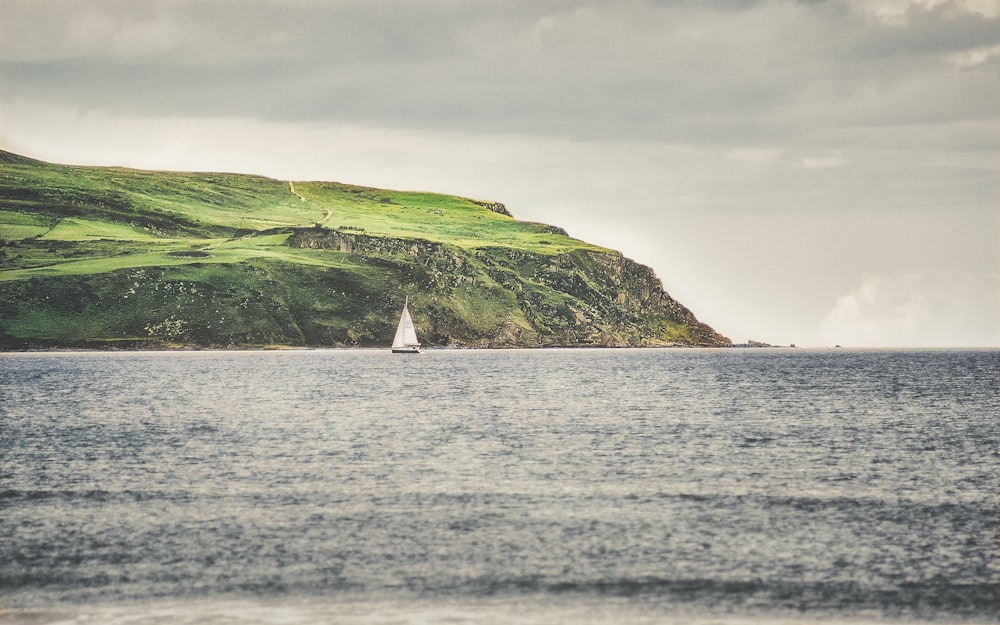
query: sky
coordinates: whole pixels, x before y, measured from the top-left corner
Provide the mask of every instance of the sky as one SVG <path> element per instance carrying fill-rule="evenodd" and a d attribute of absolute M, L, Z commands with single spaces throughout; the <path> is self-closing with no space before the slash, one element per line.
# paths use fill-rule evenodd
<path fill-rule="evenodd" d="M 668 293 L 734 342 L 757 340 L 778 345 L 884 347 L 1000 347 L 1000 0 L 0 0 L 0 148 L 52 162 L 191 171 L 232 171 L 296 180 L 330 180 L 391 189 L 430 191 L 503 202 L 517 218 L 560 226 L 577 238 L 615 249 L 656 271 Z"/>

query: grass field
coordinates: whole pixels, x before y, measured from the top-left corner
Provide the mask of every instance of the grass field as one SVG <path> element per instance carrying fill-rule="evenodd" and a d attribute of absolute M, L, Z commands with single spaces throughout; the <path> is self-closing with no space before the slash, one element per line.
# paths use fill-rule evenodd
<path fill-rule="evenodd" d="M 415 238 L 471 249 L 497 245 L 550 256 L 580 249 L 602 249 L 564 235 L 549 226 L 521 221 L 488 209 L 470 200 L 446 195 L 381 190 L 334 183 L 280 181 L 257 176 L 205 173 L 149 172 L 115 168 L 57 166 L 4 153 L 0 157 L 0 238 L 8 245 L 31 238 L 36 243 L 17 254 L 6 254 L 0 280 L 20 280 L 40 272 L 30 267 L 39 255 L 46 259 L 44 275 L 89 273 L 115 270 L 130 266 L 147 266 L 159 256 L 169 265 L 191 262 L 223 262 L 267 256 L 295 262 L 311 262 L 297 254 L 290 254 L 281 237 L 255 237 L 250 235 L 282 228 L 324 227 L 393 238 Z M 46 241 L 73 242 L 114 241 L 116 250 L 104 257 L 84 261 L 50 255 Z M 184 249 L 208 249 L 211 260 L 164 255 Z"/>

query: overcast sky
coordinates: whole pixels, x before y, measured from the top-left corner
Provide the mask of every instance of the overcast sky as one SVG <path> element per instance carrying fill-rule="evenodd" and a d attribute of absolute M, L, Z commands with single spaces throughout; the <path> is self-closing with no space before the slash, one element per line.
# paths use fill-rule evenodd
<path fill-rule="evenodd" d="M 731 339 L 809 346 L 1000 346 L 1000 0 L 614 0 L 0 0 L 0 144 L 5 149 L 49 161 L 164 169 L 234 171 L 297 180 L 333 180 L 387 188 L 433 191 L 504 202 L 517 218 L 560 225 L 573 236 L 613 248 L 654 269 L 670 294 Z"/>

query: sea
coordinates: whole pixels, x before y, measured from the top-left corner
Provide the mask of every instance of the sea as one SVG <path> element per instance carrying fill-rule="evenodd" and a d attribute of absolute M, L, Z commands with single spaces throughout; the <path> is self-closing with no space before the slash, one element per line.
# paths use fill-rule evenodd
<path fill-rule="evenodd" d="M 0 355 L 0 618 L 3 625 L 88 624 L 458 625 L 996 623 L 1000 618 L 1000 350 L 635 349 L 428 350 L 418 355 L 393 355 L 384 350 L 221 351 L 8 353 Z"/>

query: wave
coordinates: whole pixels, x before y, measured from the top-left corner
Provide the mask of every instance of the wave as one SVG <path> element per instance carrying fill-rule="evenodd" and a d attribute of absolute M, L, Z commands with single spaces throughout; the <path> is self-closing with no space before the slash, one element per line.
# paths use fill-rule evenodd
<path fill-rule="evenodd" d="M 904 583 L 889 587 L 873 587 L 855 582 L 805 582 L 792 580 L 754 579 L 747 580 L 638 578 L 620 578 L 568 581 L 550 581 L 533 576 L 507 579 L 481 579 L 467 587 L 453 589 L 483 596 L 500 596 L 514 594 L 566 595 L 572 597 L 612 597 L 632 599 L 651 604 L 685 604 L 696 607 L 735 609 L 747 611 L 850 614 L 877 613 L 884 617 L 935 619 L 943 614 L 964 618 L 1000 619 L 1000 586 L 994 583 L 953 584 L 940 580 L 923 583 Z"/>
<path fill-rule="evenodd" d="M 996 622 L 1000 617 L 1000 598 L 997 584 L 951 584 L 941 580 L 877 588 L 854 582 L 804 582 L 792 580 L 768 580 L 671 579 L 652 577 L 561 581 L 535 576 L 454 580 L 439 580 L 435 583 L 403 582 L 399 588 L 371 587 L 346 581 L 306 584 L 277 579 L 232 580 L 222 588 L 209 589 L 196 583 L 182 588 L 139 584 L 127 579 L 108 579 L 100 574 L 88 580 L 95 587 L 116 584 L 115 591 L 89 593 L 62 574 L 54 573 L 47 579 L 30 579 L 31 586 L 49 585 L 49 592 L 28 593 L 30 604 L 59 605 L 129 602 L 186 597 L 192 600 L 250 597 L 278 602 L 293 597 L 351 600 L 376 597 L 419 598 L 429 601 L 498 601 L 517 605 L 526 598 L 588 603 L 616 601 L 663 611 L 718 611 L 742 615 L 789 614 L 847 618 L 863 616 L 890 619 L 938 621 L 942 619 Z M 0 577 L 0 585 L 14 592 L 27 580 Z M 17 592 L 7 602 L 10 607 L 26 607 Z M 54 592 L 53 584 L 65 585 L 62 593 Z"/>
<path fill-rule="evenodd" d="M 54 501 L 106 503 L 119 502 L 138 502 L 159 501 L 175 503 L 191 499 L 192 495 L 185 491 L 172 492 L 135 490 L 112 491 L 101 489 L 86 489 L 82 490 L 60 489 L 7 489 L 0 491 L 0 502 L 4 502 L 8 506 L 24 503 Z"/>

